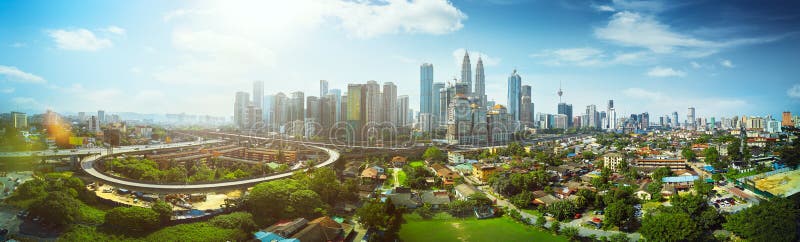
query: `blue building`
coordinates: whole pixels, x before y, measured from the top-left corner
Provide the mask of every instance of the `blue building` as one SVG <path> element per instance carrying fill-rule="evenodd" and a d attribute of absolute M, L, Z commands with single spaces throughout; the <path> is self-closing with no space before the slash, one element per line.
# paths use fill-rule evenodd
<path fill-rule="evenodd" d="M 521 84 L 521 77 L 517 74 L 517 70 L 515 68 L 512 73 L 508 79 L 508 91 L 507 96 L 508 110 L 507 108 L 508 113 L 512 115 L 513 119 L 515 122 L 520 120 L 520 116 Z"/>

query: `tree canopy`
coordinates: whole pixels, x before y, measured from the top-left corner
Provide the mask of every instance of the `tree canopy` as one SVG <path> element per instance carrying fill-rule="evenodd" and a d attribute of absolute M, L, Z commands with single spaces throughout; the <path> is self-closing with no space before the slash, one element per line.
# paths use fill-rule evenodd
<path fill-rule="evenodd" d="M 737 213 L 727 216 L 727 220 L 722 227 L 748 240 L 755 241 L 797 241 L 797 229 L 800 212 L 795 204 L 791 200 L 780 198 L 776 198 L 770 201 L 766 201 Z"/>

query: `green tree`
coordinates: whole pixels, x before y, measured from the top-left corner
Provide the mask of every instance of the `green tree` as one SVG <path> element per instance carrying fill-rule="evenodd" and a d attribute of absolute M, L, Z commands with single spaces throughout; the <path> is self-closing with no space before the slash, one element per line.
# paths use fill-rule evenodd
<path fill-rule="evenodd" d="M 627 204 L 623 200 L 618 200 L 606 206 L 605 213 L 605 220 L 607 224 L 616 225 L 614 226 L 622 227 L 626 223 L 632 218 L 634 214 L 633 207 Z"/>
<path fill-rule="evenodd" d="M 800 218 L 800 212 L 795 204 L 791 200 L 780 198 L 775 198 L 771 200 L 759 203 L 759 204 L 734 214 L 728 215 L 723 227 L 739 236 L 751 241 L 797 241 L 797 222 Z"/>
<path fill-rule="evenodd" d="M 542 228 L 544 228 L 546 223 L 547 222 L 545 217 L 544 216 L 540 214 L 539 217 L 538 215 L 535 222 L 537 227 Z"/>
<path fill-rule="evenodd" d="M 608 237 L 608 241 L 613 242 L 629 242 L 630 240 L 626 233 L 615 233 L 614 234 Z"/>
<path fill-rule="evenodd" d="M 423 206 L 416 208 L 414 212 L 424 219 L 428 219 L 432 218 L 433 214 L 430 204 L 424 204 Z"/>
<path fill-rule="evenodd" d="M 301 188 L 299 183 L 293 179 L 281 179 L 257 184 L 250 192 L 245 201 L 245 206 L 247 210 L 254 215 L 256 222 L 262 225 L 266 225 L 279 219 L 287 218 L 292 215 L 292 211 L 287 211 L 289 204 L 291 194 Z"/>
<path fill-rule="evenodd" d="M 108 228 L 121 232 L 128 235 L 137 235 L 156 229 L 159 223 L 159 214 L 151 209 L 135 206 L 130 207 L 117 207 L 108 211 L 105 217 L 105 222 Z"/>
<path fill-rule="evenodd" d="M 558 220 L 564 220 L 570 218 L 572 218 L 577 210 L 576 206 L 572 202 L 568 200 L 559 200 L 547 206 L 546 211 L 551 214 Z"/>
<path fill-rule="evenodd" d="M 257 225 L 255 223 L 253 219 L 253 215 L 249 213 L 245 212 L 234 212 L 234 213 L 222 215 L 217 216 L 208 221 L 209 223 L 217 227 L 229 229 L 239 229 L 247 233 L 251 233 L 257 229 Z"/>
<path fill-rule="evenodd" d="M 438 161 L 440 162 L 446 160 L 446 154 L 437 147 L 435 146 L 430 146 L 432 147 L 427 148 L 423 155 L 423 158 L 430 161 Z"/>
<path fill-rule="evenodd" d="M 561 234 L 569 239 L 569 241 L 580 241 L 579 231 L 578 228 L 574 227 L 563 227 L 565 228 L 561 229 Z"/>
<path fill-rule="evenodd" d="M 166 202 L 162 201 L 159 200 L 151 204 L 151 209 L 157 213 L 161 224 L 164 224 L 170 221 L 173 214 L 173 209 L 172 205 Z"/>
<path fill-rule="evenodd" d="M 696 159 L 696 155 L 693 150 L 689 147 L 684 147 L 681 153 L 683 157 L 689 161 L 693 161 Z"/>
<path fill-rule="evenodd" d="M 360 224 L 366 228 L 372 228 L 385 229 L 389 227 L 389 221 L 393 215 L 387 213 L 385 208 L 385 204 L 380 202 L 374 201 L 369 201 L 371 202 L 366 202 L 363 206 L 356 210 L 355 216 Z"/>
<path fill-rule="evenodd" d="M 653 171 L 652 175 L 651 173 L 651 179 L 652 177 L 653 181 L 660 181 L 665 177 L 670 176 L 672 175 L 672 171 L 669 168 L 665 167 L 660 167 Z"/>
<path fill-rule="evenodd" d="M 46 222 L 59 226 L 64 226 L 73 223 L 79 215 L 79 210 L 80 202 L 71 195 L 63 191 L 55 191 L 49 193 L 43 198 L 37 200 L 31 204 L 30 209 L 31 215 L 38 216 L 42 218 Z"/>
<path fill-rule="evenodd" d="M 661 241 L 693 241 L 699 238 L 698 234 L 696 232 L 696 225 L 689 215 L 684 213 L 671 213 L 659 212 L 655 214 L 649 214 L 645 216 L 642 222 L 642 226 L 639 230 L 643 237 L 650 241 L 658 242 Z"/>
<path fill-rule="evenodd" d="M 330 205 L 335 205 L 336 202 L 342 191 L 341 188 L 341 184 L 337 179 L 335 171 L 333 169 L 326 167 L 322 167 L 314 170 L 310 176 L 306 180 L 308 188 L 313 191 L 317 193 L 324 202 Z"/>
<path fill-rule="evenodd" d="M 558 234 L 559 234 L 560 229 L 561 225 L 561 223 L 557 220 L 551 223 L 550 229 L 553 233 Z"/>

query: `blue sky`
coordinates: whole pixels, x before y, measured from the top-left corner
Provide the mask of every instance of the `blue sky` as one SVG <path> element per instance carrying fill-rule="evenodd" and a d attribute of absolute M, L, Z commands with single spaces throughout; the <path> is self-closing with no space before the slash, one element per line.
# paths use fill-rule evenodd
<path fill-rule="evenodd" d="M 420 63 L 433 63 L 435 81 L 448 81 L 458 74 L 464 48 L 470 52 L 474 64 L 479 54 L 486 64 L 487 95 L 499 103 L 505 103 L 507 77 L 515 67 L 521 73 L 523 84 L 532 85 L 536 112 L 555 113 L 559 83 L 563 83 L 565 101 L 574 105 L 577 114 L 589 103 L 603 108 L 607 99 L 614 99 L 619 114 L 647 112 L 656 117 L 677 111 L 684 120 L 687 107 L 696 106 L 699 117 L 779 114 L 785 110 L 800 113 L 800 4 L 796 1 L 534 1 L 499 0 L 487 1 L 397 0 L 377 1 L 176 1 L 0 1 L 0 112 L 15 110 L 39 112 L 49 108 L 59 112 L 106 110 L 110 112 L 174 113 L 178 112 L 231 116 L 235 91 L 250 91 L 252 80 L 264 80 L 268 93 L 303 91 L 308 95 L 318 95 L 318 79 L 329 80 L 331 87 L 345 89 L 347 83 L 363 83 L 369 80 L 397 83 L 399 94 L 410 95 L 413 109 L 418 109 Z"/>

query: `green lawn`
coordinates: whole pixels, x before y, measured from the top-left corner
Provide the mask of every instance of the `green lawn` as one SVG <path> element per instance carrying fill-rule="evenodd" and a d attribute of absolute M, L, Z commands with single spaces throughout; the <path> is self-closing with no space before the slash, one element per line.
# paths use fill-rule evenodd
<path fill-rule="evenodd" d="M 399 170 L 397 173 L 397 176 L 399 185 L 404 186 L 406 185 L 407 176 L 405 172 L 403 170 Z"/>
<path fill-rule="evenodd" d="M 523 209 L 521 210 L 533 216 L 538 216 L 542 214 L 538 211 L 539 210 L 534 209 Z"/>
<path fill-rule="evenodd" d="M 478 220 L 474 217 L 461 219 L 439 214 L 431 220 L 424 220 L 415 214 L 408 214 L 404 216 L 406 223 L 400 228 L 399 237 L 404 241 L 412 242 L 419 241 L 441 241 L 439 242 L 452 241 L 456 242 L 465 241 L 562 241 L 567 241 L 566 238 L 554 235 L 549 232 L 542 231 L 530 226 L 514 221 L 507 217 Z"/>
<path fill-rule="evenodd" d="M 426 164 L 422 161 L 414 161 L 409 163 L 409 166 L 414 167 L 418 167 L 423 166 Z"/>

